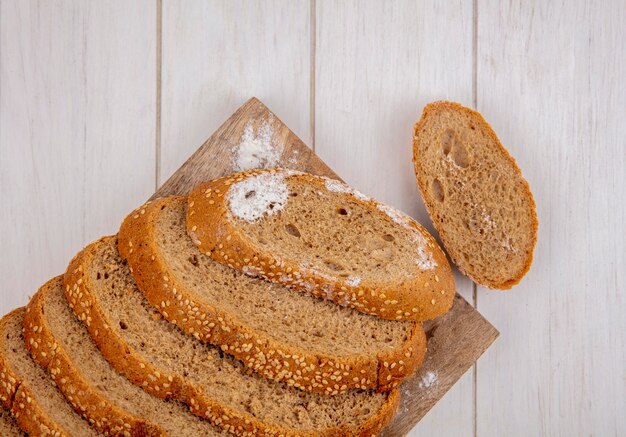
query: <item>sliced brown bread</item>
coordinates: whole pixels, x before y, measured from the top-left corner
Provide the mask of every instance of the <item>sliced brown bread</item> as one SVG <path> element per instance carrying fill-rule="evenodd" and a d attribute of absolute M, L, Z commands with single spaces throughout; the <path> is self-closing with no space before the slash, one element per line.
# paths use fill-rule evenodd
<path fill-rule="evenodd" d="M 88 423 L 77 414 L 54 384 L 48 373 L 34 362 L 26 349 L 23 333 L 24 307 L 7 314 L 0 322 L 0 398 L 4 407 L 10 410 L 22 429 L 32 436 L 59 436 L 70 437 L 99 435 Z M 22 435 L 15 430 L 15 424 L 4 419 L 0 429 L 1 435 Z"/>
<path fill-rule="evenodd" d="M 139 288 L 147 298 L 167 319 L 202 341 L 220 346 L 222 350 L 240 359 L 249 367 L 271 379 L 285 382 L 298 388 L 330 394 L 338 394 L 352 388 L 390 390 L 419 366 L 425 353 L 426 339 L 421 323 L 406 321 L 388 321 L 300 293 L 278 285 L 245 275 L 216 262 L 200 252 L 187 235 L 185 226 L 186 198 L 174 197 L 157 200 L 145 205 L 127 217 L 120 230 L 118 246 L 121 257 L 127 259 Z"/>
<path fill-rule="evenodd" d="M 17 423 L 9 411 L 2 406 L 0 406 L 0 436 L 5 437 L 21 437 L 26 436 L 25 432 L 21 430 Z"/>
<path fill-rule="evenodd" d="M 106 237 L 86 247 L 71 263 L 65 276 L 66 297 L 81 320 L 90 321 L 87 325 L 92 337 L 110 363 L 120 372 L 150 393 L 160 397 L 177 399 L 188 404 L 192 412 L 238 434 L 356 436 L 369 436 L 376 433 L 393 417 L 399 398 L 397 390 L 387 394 L 358 390 L 335 396 L 307 392 L 264 378 L 247 368 L 239 361 L 214 346 L 204 344 L 164 319 L 137 288 L 126 262 L 119 257 L 116 237 Z"/>
<path fill-rule="evenodd" d="M 476 282 L 491 288 L 507 289 L 518 283 L 530 268 L 537 235 L 538 224 L 535 203 L 528 184 L 515 161 L 502 145 L 493 130 L 480 113 L 455 103 L 442 101 L 427 105 L 414 130 L 414 166 L 420 191 L 436 228 L 447 251 L 460 270 Z"/>
<path fill-rule="evenodd" d="M 319 298 L 327 299 L 385 319 L 422 321 L 432 319 L 447 312 L 453 303 L 455 287 L 451 269 L 445 256 L 435 241 L 422 226 L 403 213 L 369 198 L 338 181 L 291 170 L 271 169 L 243 172 L 201 184 L 190 194 L 187 221 L 189 235 L 202 251 L 222 263 L 240 271 L 291 287 Z"/>
<path fill-rule="evenodd" d="M 91 339 L 87 330 L 71 310 L 64 296 L 62 277 L 57 277 L 45 284 L 32 299 L 27 308 L 24 320 L 24 331 L 27 347 L 36 361 L 49 371 L 60 390 L 79 412 L 97 429 L 109 435 L 132 436 L 225 436 L 230 434 L 191 414 L 185 405 L 172 401 L 166 401 L 150 395 L 115 371 L 104 358 Z"/>

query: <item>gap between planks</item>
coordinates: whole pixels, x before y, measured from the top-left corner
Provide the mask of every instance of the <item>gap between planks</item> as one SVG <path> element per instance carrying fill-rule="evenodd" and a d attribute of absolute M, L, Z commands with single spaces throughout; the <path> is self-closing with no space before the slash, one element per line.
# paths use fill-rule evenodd
<path fill-rule="evenodd" d="M 155 190 L 158 190 L 161 177 L 161 121 L 162 107 L 161 103 L 162 87 L 162 6 L 163 8 L 162 0 L 156 0 L 156 97 L 155 120 Z"/>
<path fill-rule="evenodd" d="M 156 0 L 156 91 L 155 138 L 155 190 L 158 190 L 161 177 L 161 127 L 162 123 L 161 116 L 162 76 L 162 29 L 163 5 L 162 0 Z M 316 51 L 317 13 L 316 0 L 310 0 L 309 8 L 310 42 L 310 82 L 309 86 L 310 114 L 309 118 L 310 138 L 311 150 L 316 151 Z M 477 110 L 477 44 L 478 0 L 472 0 L 473 11 L 472 22 L 472 104 Z M 473 379 L 473 436 L 477 437 L 477 364 L 472 365 Z M 477 309 L 478 305 L 477 298 L 477 284 L 472 282 L 473 307 Z"/>
<path fill-rule="evenodd" d="M 473 0 L 472 3 L 472 103 L 475 110 L 478 110 L 477 97 L 477 70 L 478 38 L 478 0 Z M 472 390 L 473 416 L 473 436 L 478 437 L 477 411 L 478 405 L 477 385 L 478 361 L 476 361 L 472 367 Z M 478 311 L 478 303 L 477 286 L 476 282 L 472 281 L 473 306 Z"/>
<path fill-rule="evenodd" d="M 316 145 L 315 141 L 316 135 L 315 129 L 316 115 L 316 103 L 315 99 L 316 93 L 316 9 L 316 0 L 310 0 L 310 8 L 309 12 L 310 16 L 310 87 L 309 91 L 310 93 L 309 97 L 310 101 L 310 146 L 314 153 L 316 152 Z"/>

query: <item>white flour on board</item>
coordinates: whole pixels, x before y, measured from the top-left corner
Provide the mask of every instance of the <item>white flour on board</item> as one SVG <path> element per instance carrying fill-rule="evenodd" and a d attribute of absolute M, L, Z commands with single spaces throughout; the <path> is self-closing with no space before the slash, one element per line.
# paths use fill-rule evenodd
<path fill-rule="evenodd" d="M 294 149 L 293 151 L 292 149 L 292 154 L 290 158 L 287 161 L 290 167 L 296 167 L 298 164 L 298 159 L 299 151 Z"/>
<path fill-rule="evenodd" d="M 278 166 L 285 145 L 276 143 L 273 138 L 274 133 L 273 128 L 273 116 L 262 122 L 256 133 L 252 122 L 248 122 L 244 128 L 239 144 L 233 150 L 233 168 L 237 171 L 242 171 L 257 168 L 270 168 Z"/>
<path fill-rule="evenodd" d="M 436 372 L 429 371 L 423 376 L 419 384 L 420 389 L 421 388 L 429 388 L 437 384 L 438 384 L 438 376 Z"/>
<path fill-rule="evenodd" d="M 413 403 L 422 400 L 433 395 L 422 391 L 415 390 L 413 384 L 402 384 L 400 387 L 401 391 L 402 401 L 399 410 L 400 414 L 406 414 L 409 410 L 409 406 Z M 418 383 L 418 387 L 424 389 L 429 389 L 439 384 L 438 375 L 436 371 L 428 371 L 423 375 Z"/>

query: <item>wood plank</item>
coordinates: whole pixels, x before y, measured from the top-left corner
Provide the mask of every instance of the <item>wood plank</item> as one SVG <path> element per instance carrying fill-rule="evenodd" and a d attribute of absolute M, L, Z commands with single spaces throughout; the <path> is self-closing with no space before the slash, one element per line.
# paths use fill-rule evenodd
<path fill-rule="evenodd" d="M 626 284 L 626 246 L 624 235 L 626 220 L 626 151 L 623 115 L 626 104 L 626 40 L 624 36 L 625 2 L 576 1 L 572 2 L 500 2 L 495 0 L 478 2 L 478 106 L 518 161 L 535 194 L 540 224 L 534 265 L 522 284 L 505 294 L 479 290 L 479 309 L 502 330 L 502 338 L 478 366 L 478 435 L 618 436 L 626 432 L 626 302 L 623 291 Z"/>
<path fill-rule="evenodd" d="M 115 232 L 125 214 L 154 189 L 155 65 L 156 19 L 154 1 L 79 2 L 2 1 L 0 18 L 0 197 L 2 204 L 0 211 L 0 273 L 3 281 L 0 310 L 3 314 L 22 303 L 47 279 L 64 271 L 68 260 L 89 241 L 103 234 Z"/>
<path fill-rule="evenodd" d="M 394 436 L 406 434 L 472 365 L 499 334 L 476 310 L 457 294 L 453 308 L 448 314 L 434 321 L 425 324 L 428 338 L 428 352 L 422 367 L 402 384 L 402 402 L 398 415 L 383 435 Z M 293 168 L 331 177 L 338 176 L 318 157 L 275 115 L 257 99 L 251 99 L 231 116 L 201 147 L 155 194 L 153 198 L 176 194 L 187 195 L 198 182 L 233 173 L 232 156 L 247 123 L 251 121 L 257 126 L 266 120 L 274 119 L 274 141 L 284 145 L 281 162 L 284 167 Z M 435 374 L 435 380 L 428 377 Z"/>
<path fill-rule="evenodd" d="M 224 115 L 231 113 L 244 101 L 254 94 L 269 103 L 302 138 L 310 139 L 310 29 L 309 3 L 303 0 L 287 1 L 204 0 L 191 2 L 164 2 L 162 33 L 163 42 L 162 75 L 161 182 L 167 179 L 223 121 Z"/>
<path fill-rule="evenodd" d="M 315 120 L 316 152 L 352 185 L 367 193 L 408 213 L 424 224 L 434 233 L 432 225 L 418 192 L 412 165 L 412 127 L 419 117 L 425 102 L 441 99 L 451 99 L 472 105 L 472 3 L 463 1 L 445 2 L 430 1 L 424 2 L 404 1 L 388 2 L 352 1 L 317 1 Z M 462 380 L 415 430 L 415 434 L 450 436 L 472 436 L 474 428 L 473 378 L 471 374 Z M 458 290 L 468 300 L 472 300 L 472 283 L 466 277 L 456 274 Z"/>
<path fill-rule="evenodd" d="M 251 98 L 223 123 L 211 136 L 154 194 L 151 199 L 172 195 L 188 195 L 194 187 L 201 182 L 234 173 L 233 164 L 237 146 L 247 124 L 251 123 L 255 132 L 267 120 L 273 119 L 273 140 L 284 147 L 281 157 L 281 166 L 297 170 L 310 172 L 336 178 L 340 178 L 316 156 L 310 148 L 257 98 Z"/>

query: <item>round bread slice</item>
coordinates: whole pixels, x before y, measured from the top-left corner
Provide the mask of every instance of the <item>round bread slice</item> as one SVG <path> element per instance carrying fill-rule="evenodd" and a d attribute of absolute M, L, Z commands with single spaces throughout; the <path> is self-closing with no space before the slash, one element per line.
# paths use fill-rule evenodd
<path fill-rule="evenodd" d="M 335 396 L 307 392 L 264 378 L 248 369 L 239 361 L 214 346 L 204 344 L 164 319 L 137 288 L 126 262 L 119 257 L 116 237 L 105 237 L 87 247 L 72 260 L 65 275 L 66 297 L 81 320 L 89 320 L 88 329 L 93 339 L 112 366 L 136 384 L 155 396 L 180 400 L 188 404 L 193 413 L 239 435 L 348 436 L 370 436 L 378 433 L 393 417 L 399 401 L 398 389 L 390 393 L 380 393 L 358 390 Z"/>
<path fill-rule="evenodd" d="M 186 406 L 174 401 L 165 401 L 149 394 L 115 371 L 105 359 L 91 339 L 88 331 L 71 310 L 64 296 L 62 276 L 47 282 L 30 301 L 24 319 L 24 334 L 27 346 L 35 361 L 48 370 L 60 390 L 76 409 L 98 430 L 108 435 L 125 436 L 226 436 L 230 434 L 191 414 Z M 84 323 L 91 323 L 87 318 Z"/>
<path fill-rule="evenodd" d="M 419 188 L 433 222 L 449 255 L 461 271 L 479 284 L 495 289 L 507 289 L 518 283 L 530 268 L 537 236 L 538 223 L 534 199 L 528 185 L 515 161 L 502 145 L 493 130 L 480 113 L 455 103 L 442 101 L 427 105 L 414 130 L 413 160 Z"/>
<path fill-rule="evenodd" d="M 99 435 L 71 406 L 54 384 L 48 373 L 34 362 L 26 349 L 23 334 L 24 307 L 7 314 L 0 322 L 0 398 L 4 407 L 10 411 L 22 429 L 32 436 L 95 436 Z M 0 426 L 0 436 L 23 435 L 4 410 Z"/>
<path fill-rule="evenodd" d="M 157 200 L 143 206 L 128 216 L 121 226 L 118 243 L 119 253 L 128 263 L 139 288 L 151 304 L 157 307 L 163 316 L 200 340 L 216 345 L 265 377 L 286 383 L 301 389 L 335 395 L 352 388 L 390 390 L 419 366 L 425 354 L 426 338 L 421 324 L 408 321 L 388 321 L 290 290 L 285 287 L 243 274 L 215 261 L 200 252 L 187 235 L 185 224 L 187 198 L 172 197 Z"/>
<path fill-rule="evenodd" d="M 24 437 L 26 436 L 25 432 L 20 429 L 17 423 L 11 414 L 8 410 L 1 406 L 0 407 L 0 436 L 5 437 Z"/>
<path fill-rule="evenodd" d="M 433 319 L 447 312 L 453 304 L 455 286 L 450 266 L 443 252 L 424 228 L 407 215 L 367 197 L 339 181 L 290 170 L 271 169 L 243 172 L 201 184 L 190 194 L 187 224 L 189 234 L 202 252 L 208 254 L 217 261 L 243 272 L 286 285 L 303 292 L 386 319 L 420 321 Z"/>

